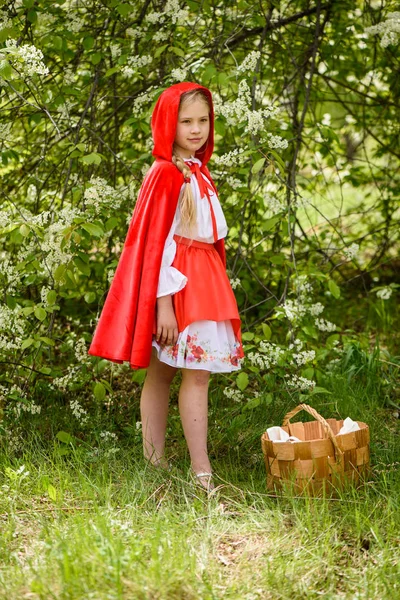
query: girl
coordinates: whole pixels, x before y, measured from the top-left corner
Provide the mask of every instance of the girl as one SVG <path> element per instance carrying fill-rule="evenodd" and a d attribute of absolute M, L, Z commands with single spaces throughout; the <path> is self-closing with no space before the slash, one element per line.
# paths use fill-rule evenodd
<path fill-rule="evenodd" d="M 171 86 L 160 95 L 153 112 L 151 122 L 154 146 L 152 153 L 156 158 L 142 185 L 122 253 L 88 353 L 118 362 L 129 360 L 131 368 L 148 368 L 140 402 L 144 455 L 153 465 L 169 468 L 164 453 L 170 385 L 178 369 L 182 368 L 182 381 L 179 392 L 179 410 L 191 459 L 192 471 L 201 485 L 209 490 L 213 489 L 212 472 L 207 450 L 207 425 L 208 385 L 211 372 L 228 372 L 240 369 L 244 355 L 241 337 L 241 324 L 236 300 L 227 275 L 224 241 L 227 231 L 227 224 L 218 198 L 216 189 L 206 165 L 213 152 L 214 116 L 211 91 L 197 84 L 185 82 Z"/>

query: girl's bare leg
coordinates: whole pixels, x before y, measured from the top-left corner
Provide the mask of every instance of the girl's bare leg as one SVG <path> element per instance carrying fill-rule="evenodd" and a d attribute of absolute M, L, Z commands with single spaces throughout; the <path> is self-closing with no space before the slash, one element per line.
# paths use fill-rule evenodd
<path fill-rule="evenodd" d="M 154 464 L 160 464 L 165 467 L 167 463 L 164 456 L 165 444 L 165 438 L 167 423 L 170 385 L 178 369 L 159 361 L 156 355 L 156 350 L 153 346 L 150 363 L 148 367 L 145 381 L 142 390 L 140 404 L 142 427 L 144 457 L 149 460 Z"/>
<path fill-rule="evenodd" d="M 207 444 L 208 412 L 208 390 L 210 375 L 210 371 L 189 369 L 182 368 L 182 381 L 179 393 L 179 407 L 182 424 L 190 455 L 193 470 L 197 473 L 204 471 L 211 472 L 211 465 L 208 457 Z M 207 482 L 202 481 L 203 485 Z"/>

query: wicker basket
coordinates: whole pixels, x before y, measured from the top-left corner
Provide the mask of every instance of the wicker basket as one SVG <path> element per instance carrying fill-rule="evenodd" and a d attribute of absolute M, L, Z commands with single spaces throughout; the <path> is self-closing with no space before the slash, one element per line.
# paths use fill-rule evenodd
<path fill-rule="evenodd" d="M 343 424 L 343 420 L 329 419 L 325 420 L 317 411 L 307 404 L 301 404 L 286 414 L 282 427 L 285 431 L 301 440 L 300 442 L 272 442 L 266 432 L 261 436 L 261 442 L 267 473 L 267 487 L 270 491 L 273 487 L 281 488 L 289 484 L 293 486 L 292 490 L 296 493 L 312 495 L 317 495 L 323 492 L 331 495 L 348 481 L 353 485 L 358 485 L 368 476 L 370 455 L 369 448 L 370 437 L 368 425 L 362 422 L 358 422 L 360 430 L 345 434 L 337 435 Z M 313 416 L 316 420 L 309 422 L 290 423 L 290 419 L 303 409 Z"/>

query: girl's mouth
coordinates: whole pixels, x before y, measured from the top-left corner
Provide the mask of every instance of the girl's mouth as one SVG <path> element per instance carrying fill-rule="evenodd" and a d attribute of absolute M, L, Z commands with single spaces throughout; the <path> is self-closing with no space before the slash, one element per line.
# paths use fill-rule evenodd
<path fill-rule="evenodd" d="M 193 139 L 189 139 L 189 141 L 196 142 L 202 141 L 200 140 L 203 138 L 191 138 Z"/>

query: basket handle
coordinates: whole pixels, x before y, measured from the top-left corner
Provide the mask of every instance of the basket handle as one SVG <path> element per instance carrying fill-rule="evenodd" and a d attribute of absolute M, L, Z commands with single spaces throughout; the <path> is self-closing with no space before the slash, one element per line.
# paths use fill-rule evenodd
<path fill-rule="evenodd" d="M 324 428 L 330 439 L 334 447 L 336 460 L 338 460 L 343 454 L 337 443 L 337 441 L 332 429 L 328 422 L 313 408 L 306 404 L 299 404 L 299 405 L 287 413 L 284 418 L 282 425 L 284 426 L 288 426 L 290 431 L 290 419 L 302 410 L 304 410 L 314 417 Z"/>

